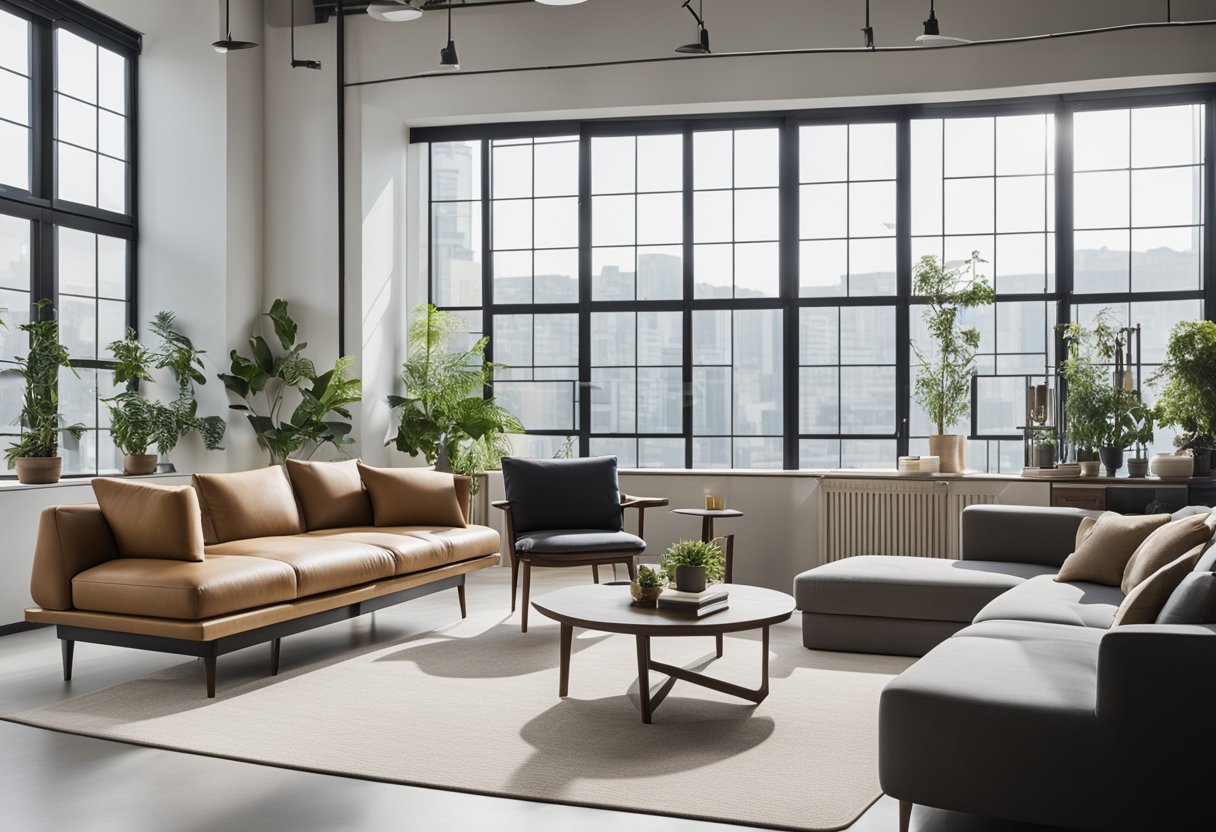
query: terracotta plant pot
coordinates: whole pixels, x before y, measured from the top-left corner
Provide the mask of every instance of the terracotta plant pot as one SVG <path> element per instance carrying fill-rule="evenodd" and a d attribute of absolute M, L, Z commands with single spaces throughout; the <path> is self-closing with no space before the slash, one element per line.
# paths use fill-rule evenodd
<path fill-rule="evenodd" d="M 123 466 L 124 474 L 131 475 L 147 475 L 155 472 L 158 458 L 157 454 L 126 454 L 124 458 Z"/>
<path fill-rule="evenodd" d="M 939 457 L 940 461 L 939 469 L 940 473 L 962 473 L 966 467 L 966 440 L 964 436 L 956 434 L 950 435 L 934 435 L 929 437 L 929 455 Z"/>
<path fill-rule="evenodd" d="M 20 457 L 15 460 L 15 465 L 18 481 L 23 484 L 50 484 L 57 483 L 60 479 L 62 467 L 62 457 L 57 456 L 46 458 L 38 458 Z"/>
<path fill-rule="evenodd" d="M 676 566 L 675 573 L 676 588 L 678 591 L 695 593 L 704 591 L 707 584 L 707 571 L 705 566 L 682 566 Z"/>

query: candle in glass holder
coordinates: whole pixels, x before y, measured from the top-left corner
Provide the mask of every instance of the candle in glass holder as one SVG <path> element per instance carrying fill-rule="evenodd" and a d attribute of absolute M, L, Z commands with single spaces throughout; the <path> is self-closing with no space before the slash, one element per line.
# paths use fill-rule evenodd
<path fill-rule="evenodd" d="M 705 500 L 705 510 L 718 511 L 723 510 L 724 506 L 724 499 L 722 496 L 712 495 L 706 495 Z"/>

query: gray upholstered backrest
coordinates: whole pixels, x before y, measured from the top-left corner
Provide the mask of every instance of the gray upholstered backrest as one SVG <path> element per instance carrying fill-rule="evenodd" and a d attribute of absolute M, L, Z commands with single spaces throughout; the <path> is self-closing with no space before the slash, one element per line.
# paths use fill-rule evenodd
<path fill-rule="evenodd" d="M 1073 508 L 994 505 L 977 505 L 964 508 L 961 518 L 961 558 L 968 560 L 1026 563 L 1058 567 L 1074 549 L 1076 533 L 1082 519 L 1087 516 L 1097 516 L 1102 513 Z"/>
<path fill-rule="evenodd" d="M 620 503 L 616 456 L 606 456 L 567 460 L 503 457 L 502 466 L 506 496 L 511 505 L 514 529 L 517 535 L 532 531 L 567 529 L 587 529 L 619 531 L 623 528 L 623 512 Z"/>

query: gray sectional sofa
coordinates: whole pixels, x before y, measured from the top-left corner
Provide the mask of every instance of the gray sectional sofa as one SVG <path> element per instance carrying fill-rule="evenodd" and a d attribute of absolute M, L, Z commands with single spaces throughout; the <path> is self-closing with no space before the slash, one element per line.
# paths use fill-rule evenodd
<path fill-rule="evenodd" d="M 1051 578 L 1074 546 L 1076 528 L 1087 512 L 1071 509 L 976 506 L 964 511 L 961 561 L 858 556 L 801 574 L 795 583 L 807 647 L 924 656 L 883 690 L 880 712 L 880 777 L 885 792 L 901 801 L 901 829 L 906 830 L 913 803 L 997 818 L 1087 830 L 1216 830 L 1216 797 L 1210 764 L 1216 744 L 1216 624 L 1111 626 L 1123 596 L 1117 587 L 1088 583 L 1057 583 Z M 1216 544 L 1210 544 L 1194 569 L 1216 569 Z"/>

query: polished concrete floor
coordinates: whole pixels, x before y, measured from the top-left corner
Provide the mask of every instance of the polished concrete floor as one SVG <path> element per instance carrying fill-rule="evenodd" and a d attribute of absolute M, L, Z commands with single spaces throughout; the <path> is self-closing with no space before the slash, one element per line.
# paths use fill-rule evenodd
<path fill-rule="evenodd" d="M 746 827 L 455 793 L 301 772 L 109 742 L 0 722 L 0 828 L 33 832 L 70 829 L 91 832 L 331 832 L 335 830 L 494 830 L 498 832 L 549 830 L 614 831 L 627 824 L 631 832 L 708 832 Z M 0 714 L 28 709 L 110 686 L 184 661 L 179 657 L 85 644 L 77 645 L 73 682 L 61 682 L 58 642 L 49 628 L 0 637 Z M 446 592 L 284 640 L 283 666 L 366 644 L 388 643 L 451 621 L 458 614 L 454 592 Z M 1004 823 L 917 807 L 912 817 L 915 832 L 1050 832 L 1047 828 Z M 218 684 L 266 674 L 269 649 L 263 646 L 220 658 Z M 470 578 L 469 605 L 505 605 L 509 596 L 507 569 L 492 569 Z M 850 828 L 851 832 L 895 832 L 898 826 L 896 802 L 884 797 Z M 589 578 L 582 570 L 539 570 L 534 591 Z"/>

